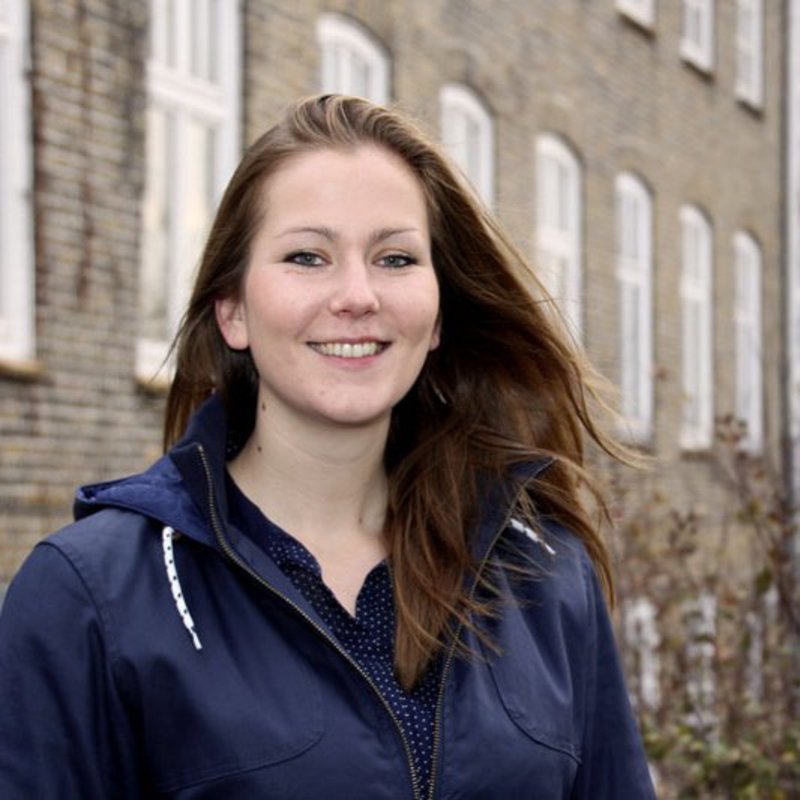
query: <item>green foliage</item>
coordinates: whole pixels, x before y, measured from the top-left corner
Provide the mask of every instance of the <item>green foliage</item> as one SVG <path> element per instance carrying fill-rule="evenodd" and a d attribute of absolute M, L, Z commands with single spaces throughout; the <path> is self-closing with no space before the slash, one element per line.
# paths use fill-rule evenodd
<path fill-rule="evenodd" d="M 663 492 L 615 483 L 617 533 L 614 542 L 618 576 L 619 642 L 646 747 L 663 798 L 741 800 L 798 800 L 800 793 L 800 606 L 797 559 L 800 552 L 797 511 L 790 509 L 781 491 L 782 484 L 762 463 L 744 454 L 738 445 L 741 431 L 730 417 L 719 422 L 714 468 L 729 500 L 712 514 L 671 507 Z M 648 607 L 649 633 L 632 611 L 644 598 Z"/>

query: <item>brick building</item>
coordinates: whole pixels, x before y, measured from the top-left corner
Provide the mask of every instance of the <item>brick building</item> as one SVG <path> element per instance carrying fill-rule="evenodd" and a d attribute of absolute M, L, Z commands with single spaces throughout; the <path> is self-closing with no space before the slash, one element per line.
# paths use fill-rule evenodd
<path fill-rule="evenodd" d="M 800 372 L 797 345 L 787 333 L 798 317 L 800 153 L 798 79 L 791 85 L 789 63 L 798 64 L 799 2 L 618 0 L 547 2 L 303 0 L 287 3 L 264 0 L 1 0 L 0 5 L 0 380 L 0 585 L 5 584 L 37 538 L 67 521 L 74 485 L 137 471 L 158 455 L 165 377 L 157 372 L 178 318 L 209 214 L 242 148 L 273 122 L 287 102 L 320 89 L 346 91 L 400 104 L 440 137 L 523 250 L 533 255 L 594 362 L 620 387 L 623 435 L 658 458 L 661 488 L 678 502 L 694 503 L 710 520 L 726 498 L 709 459 L 715 417 L 730 412 L 747 421 L 746 447 L 789 470 L 791 383 Z"/>

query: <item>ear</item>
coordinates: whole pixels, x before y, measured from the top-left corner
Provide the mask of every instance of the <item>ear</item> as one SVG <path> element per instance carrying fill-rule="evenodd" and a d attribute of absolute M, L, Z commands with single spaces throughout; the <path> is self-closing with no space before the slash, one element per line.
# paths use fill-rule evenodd
<path fill-rule="evenodd" d="M 439 315 L 436 321 L 434 329 L 432 333 L 431 339 L 429 347 L 429 352 L 433 351 L 439 346 L 441 339 L 441 315 Z"/>
<path fill-rule="evenodd" d="M 242 350 L 250 346 L 242 301 L 232 297 L 215 300 L 215 315 L 218 327 L 225 341 L 231 349 Z"/>

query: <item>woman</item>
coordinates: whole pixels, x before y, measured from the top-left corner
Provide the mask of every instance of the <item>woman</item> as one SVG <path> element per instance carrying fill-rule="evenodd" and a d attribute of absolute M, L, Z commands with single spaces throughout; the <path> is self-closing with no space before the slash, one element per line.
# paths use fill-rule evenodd
<path fill-rule="evenodd" d="M 38 545 L 9 590 L 0 631 L 0 676 L 4 697 L 0 735 L 1 797 L 332 798 L 648 798 L 654 795 L 622 680 L 597 576 L 610 586 L 606 553 L 580 502 L 584 433 L 608 448 L 586 411 L 587 370 L 521 281 L 526 266 L 494 223 L 478 208 L 437 149 L 408 120 L 360 99 L 325 96 L 302 101 L 247 151 L 220 204 L 176 348 L 176 373 L 168 399 L 165 432 L 168 454 L 141 476 L 82 489 L 76 503 L 77 522 Z"/>

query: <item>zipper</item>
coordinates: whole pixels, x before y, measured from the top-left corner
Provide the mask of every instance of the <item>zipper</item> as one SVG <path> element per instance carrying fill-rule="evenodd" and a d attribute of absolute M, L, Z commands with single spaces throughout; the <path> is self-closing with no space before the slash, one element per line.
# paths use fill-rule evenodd
<path fill-rule="evenodd" d="M 300 607 L 289 598 L 273 586 L 241 559 L 229 543 L 225 534 L 217 512 L 211 471 L 203 445 L 198 444 L 197 449 L 206 478 L 210 521 L 218 544 L 226 557 L 258 583 L 283 601 L 298 614 L 367 682 L 385 709 L 395 726 L 403 746 L 410 775 L 414 800 L 422 800 L 419 788 L 419 780 L 407 736 L 403 730 L 396 715 L 368 673 L 320 626 Z M 444 686 L 443 681 L 440 685 L 440 693 Z M 431 799 L 433 784 L 431 784 Z"/>
<path fill-rule="evenodd" d="M 448 673 L 455 656 L 456 648 L 464 627 L 463 621 L 457 627 L 446 657 L 441 674 L 434 719 L 433 744 L 428 800 L 434 800 L 440 752 L 441 729 L 446 681 Z M 491 541 L 476 571 L 476 576 L 469 594 L 470 601 L 474 596 L 482 573 L 497 543 L 510 523 L 517 501 L 524 489 L 523 487 L 515 496 L 502 522 Z"/>

